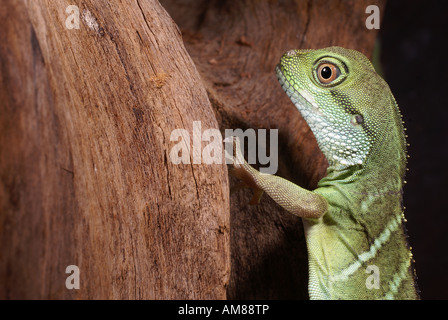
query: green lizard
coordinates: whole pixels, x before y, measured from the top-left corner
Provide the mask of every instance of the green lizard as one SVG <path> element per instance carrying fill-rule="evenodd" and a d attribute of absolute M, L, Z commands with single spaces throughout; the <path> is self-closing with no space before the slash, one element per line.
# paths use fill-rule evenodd
<path fill-rule="evenodd" d="M 359 52 L 338 47 L 330 47 L 319 50 L 291 50 L 284 55 L 276 69 L 277 76 L 281 85 L 308 124 L 329 164 L 326 176 L 320 180 L 316 189 L 310 191 L 280 177 L 259 172 L 248 164 L 241 153 L 238 139 L 234 139 L 234 155 L 233 174 L 255 191 L 255 198 L 259 198 L 263 191 L 286 210 L 302 218 L 306 237 L 309 261 L 309 294 L 311 299 L 419 299 L 412 256 L 407 240 L 402 209 L 402 189 L 407 162 L 406 145 L 403 123 L 397 104 L 387 84 L 375 71 L 369 60 Z"/>

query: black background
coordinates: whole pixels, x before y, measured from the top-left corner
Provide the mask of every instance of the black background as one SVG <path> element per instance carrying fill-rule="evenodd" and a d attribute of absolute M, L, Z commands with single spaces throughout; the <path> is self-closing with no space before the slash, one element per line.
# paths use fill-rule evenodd
<path fill-rule="evenodd" d="M 410 145 L 408 152 L 410 156 L 408 165 L 407 184 L 404 190 L 404 203 L 406 207 L 407 228 L 410 237 L 409 241 L 413 249 L 416 270 L 422 299 L 448 299 L 448 210 L 447 206 L 448 194 L 448 141 L 448 87 L 448 10 L 446 1 L 415 1 L 389 0 L 386 6 L 380 31 L 379 38 L 381 45 L 381 62 L 385 78 L 394 94 L 403 115 Z"/>

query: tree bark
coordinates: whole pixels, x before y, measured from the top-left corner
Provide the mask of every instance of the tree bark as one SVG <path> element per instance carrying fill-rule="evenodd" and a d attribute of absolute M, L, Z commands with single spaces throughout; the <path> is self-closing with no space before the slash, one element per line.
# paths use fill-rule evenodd
<path fill-rule="evenodd" d="M 365 28 L 367 4 L 376 4 L 383 10 L 385 1 L 211 1 L 203 0 L 161 1 L 164 8 L 155 0 L 118 1 L 64 0 L 7 1 L 0 8 L 0 299 L 244 299 L 307 298 L 307 262 L 305 241 L 300 219 L 287 213 L 265 195 L 258 206 L 249 206 L 250 192 L 242 191 L 229 195 L 228 173 L 224 164 L 174 164 L 170 154 L 177 142 L 170 139 L 174 129 L 186 129 L 193 141 L 193 121 L 200 121 L 202 129 L 275 129 L 279 130 L 279 175 L 311 189 L 325 173 L 327 164 L 307 125 L 279 86 L 273 71 L 282 54 L 289 49 L 316 48 L 337 45 L 356 49 L 370 56 L 377 31 Z M 80 289 L 67 290 L 65 269 L 74 264 L 80 269 Z M 69 14 L 65 10 L 70 3 L 80 8 L 80 29 L 67 29 L 65 22 Z"/>
<path fill-rule="evenodd" d="M 201 121 L 203 128 L 219 128 L 212 109 L 193 63 L 184 48 L 179 30 L 157 1 L 5 1 L 0 8 L 1 104 L 0 137 L 0 299 L 224 299 L 229 275 L 229 206 L 227 168 L 223 165 L 172 164 L 170 151 L 176 141 L 170 141 L 171 132 L 178 128 L 190 129 L 194 120 Z M 65 10 L 69 4 L 78 5 L 80 12 L 80 29 L 67 29 L 65 23 L 69 15 Z M 80 289 L 66 289 L 66 268 L 76 264 L 80 273 Z"/>

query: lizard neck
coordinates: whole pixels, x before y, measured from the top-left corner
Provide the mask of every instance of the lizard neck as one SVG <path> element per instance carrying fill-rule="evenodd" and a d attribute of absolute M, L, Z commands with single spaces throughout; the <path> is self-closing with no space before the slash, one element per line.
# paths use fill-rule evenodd
<path fill-rule="evenodd" d="M 357 270 L 360 274 L 364 274 L 365 268 L 370 265 L 378 267 L 382 275 L 381 281 L 387 284 L 387 293 L 381 298 L 418 298 L 418 288 L 415 279 L 412 256 L 407 238 L 402 205 L 402 190 L 404 174 L 406 167 L 406 155 L 403 140 L 397 140 L 392 133 L 389 139 L 381 141 L 378 145 L 378 152 L 372 152 L 366 162 L 362 164 L 341 169 L 329 166 L 326 177 L 320 180 L 316 191 L 327 199 L 329 206 L 328 214 L 323 217 L 321 224 L 333 230 L 344 239 L 358 239 L 354 241 L 348 240 L 348 246 L 352 251 L 348 253 L 341 250 L 338 255 L 333 257 L 343 264 L 347 261 L 356 261 L 346 266 L 343 272 L 335 271 L 329 271 L 335 280 L 330 285 L 336 293 L 338 286 L 345 288 L 350 287 L 350 277 L 343 281 L 339 277 L 351 272 L 351 267 L 356 265 L 359 261 L 363 262 Z M 316 255 L 314 259 L 322 266 L 327 260 Z M 310 242 L 314 240 L 309 226 Z M 306 225 L 312 225 L 316 221 L 310 221 Z M 393 252 L 393 255 L 386 256 L 388 252 Z"/>
<path fill-rule="evenodd" d="M 330 166 L 327 170 L 327 174 L 324 178 L 320 180 L 318 186 L 320 187 L 336 185 L 348 193 L 363 195 L 369 194 L 380 195 L 400 194 L 402 189 L 404 178 L 402 171 L 397 164 L 384 162 L 381 166 L 366 166 L 358 165 L 343 169 L 336 170 Z"/>
<path fill-rule="evenodd" d="M 390 130 L 383 138 L 375 143 L 364 163 L 344 168 L 330 166 L 327 171 L 327 176 L 320 180 L 318 184 L 318 192 L 323 193 L 332 208 L 336 208 L 336 212 L 341 209 L 348 214 L 344 218 L 362 226 L 366 226 L 366 233 L 373 239 L 382 232 L 385 223 L 394 217 L 402 214 L 402 191 L 404 175 L 406 168 L 406 160 L 405 143 L 399 130 Z"/>
<path fill-rule="evenodd" d="M 401 194 L 406 168 L 407 158 L 405 137 L 401 118 L 398 112 L 395 118 L 390 121 L 388 129 L 381 133 L 376 133 L 377 140 L 372 143 L 372 147 L 363 163 L 345 167 L 341 167 L 340 165 L 330 166 L 327 171 L 327 175 L 319 182 L 319 186 L 337 186 L 344 193 L 353 195 L 353 208 L 362 201 L 367 201 L 366 196 L 376 197 L 397 198 L 397 201 L 401 202 Z"/>

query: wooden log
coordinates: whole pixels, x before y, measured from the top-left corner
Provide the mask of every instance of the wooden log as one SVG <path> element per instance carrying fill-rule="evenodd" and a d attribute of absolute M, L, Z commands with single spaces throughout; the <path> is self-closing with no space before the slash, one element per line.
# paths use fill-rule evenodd
<path fill-rule="evenodd" d="M 225 299 L 229 273 L 229 205 L 227 168 L 223 165 L 174 164 L 170 159 L 170 151 L 177 142 L 169 140 L 174 129 L 183 128 L 191 132 L 193 121 L 201 121 L 202 129 L 219 127 L 193 62 L 184 48 L 179 30 L 166 12 L 157 1 L 40 1 L 4 1 L 0 7 L 0 55 L 1 59 L 0 110 L 0 299 Z M 66 289 L 66 268 L 69 264 L 79 267 L 80 289 Z M 70 3 L 79 7 L 80 29 L 68 29 L 65 22 L 71 15 L 65 10 Z"/>

